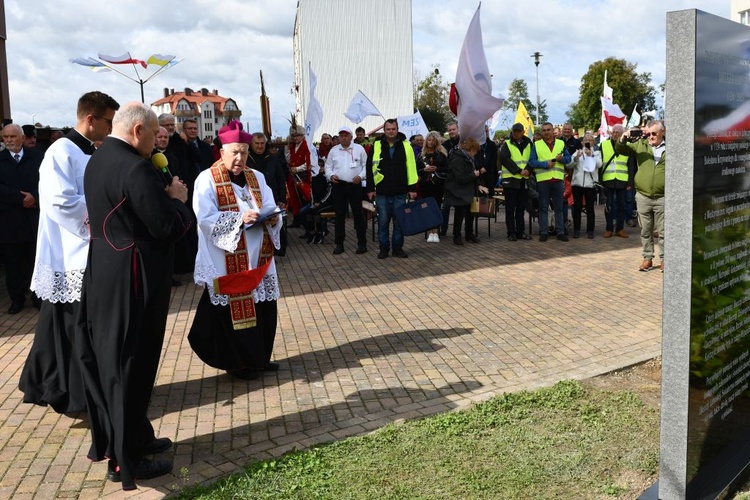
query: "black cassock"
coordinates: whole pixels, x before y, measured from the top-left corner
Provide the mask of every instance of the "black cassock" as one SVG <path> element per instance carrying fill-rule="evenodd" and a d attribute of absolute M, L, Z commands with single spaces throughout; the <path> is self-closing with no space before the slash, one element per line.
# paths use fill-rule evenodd
<path fill-rule="evenodd" d="M 133 471 L 141 459 L 141 449 L 156 437 L 146 414 L 159 362 L 170 298 L 174 243 L 195 225 L 194 216 L 183 202 L 168 197 L 161 174 L 129 144 L 110 136 L 90 159 L 84 178 L 84 191 L 86 196 L 91 230 L 91 239 L 83 287 L 76 348 L 80 355 L 93 441 L 88 456 L 92 460 L 115 459 L 120 467 L 123 489 L 135 489 Z"/>

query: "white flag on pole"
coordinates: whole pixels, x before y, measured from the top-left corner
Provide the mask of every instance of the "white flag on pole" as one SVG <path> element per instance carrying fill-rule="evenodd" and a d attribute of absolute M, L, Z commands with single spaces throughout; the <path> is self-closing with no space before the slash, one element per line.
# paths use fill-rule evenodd
<path fill-rule="evenodd" d="M 613 89 L 608 86 L 607 79 L 607 70 L 605 69 L 602 97 L 603 101 L 605 99 L 612 103 L 613 100 Z M 601 120 L 599 132 L 601 138 L 605 139 L 609 137 L 609 131 L 606 117 L 603 108 L 601 115 Z"/>
<path fill-rule="evenodd" d="M 317 78 L 312 69 L 311 64 L 309 64 L 309 70 L 310 92 L 309 100 L 305 116 L 305 134 L 307 145 L 311 155 L 311 161 L 312 165 L 317 165 L 318 161 L 316 149 L 313 144 L 313 135 L 321 125 L 323 118 L 323 113 L 321 105 L 315 96 L 315 92 L 317 84 Z"/>
<path fill-rule="evenodd" d="M 411 115 L 397 116 L 398 126 L 398 130 L 404 134 L 407 139 L 415 135 L 421 135 L 426 138 L 428 131 L 421 114 L 418 110 L 417 112 Z"/>
<path fill-rule="evenodd" d="M 357 94 L 353 98 L 347 110 L 344 114 L 345 117 L 354 123 L 358 124 L 367 116 L 383 116 L 380 112 L 370 100 L 363 94 L 361 90 L 358 90 Z"/>
<path fill-rule="evenodd" d="M 474 138 L 482 145 L 485 141 L 484 125 L 486 121 L 491 118 L 496 111 L 502 108 L 505 99 L 492 96 L 492 89 L 491 76 L 484 51 L 480 20 L 480 5 L 477 9 L 469 26 L 459 58 L 455 84 L 458 95 L 457 115 L 460 139 Z"/>
<path fill-rule="evenodd" d="M 641 121 L 641 116 L 637 111 L 637 104 L 636 104 L 633 111 L 627 124 L 628 129 L 639 126 Z"/>

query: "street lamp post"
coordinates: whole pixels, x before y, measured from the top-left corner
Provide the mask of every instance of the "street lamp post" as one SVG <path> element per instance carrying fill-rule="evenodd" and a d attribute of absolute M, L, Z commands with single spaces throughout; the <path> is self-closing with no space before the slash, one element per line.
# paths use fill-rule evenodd
<path fill-rule="evenodd" d="M 535 52 L 530 56 L 534 58 L 534 62 L 536 67 L 536 127 L 539 127 L 540 107 L 539 82 L 539 76 L 538 69 L 542 55 L 540 52 Z"/>

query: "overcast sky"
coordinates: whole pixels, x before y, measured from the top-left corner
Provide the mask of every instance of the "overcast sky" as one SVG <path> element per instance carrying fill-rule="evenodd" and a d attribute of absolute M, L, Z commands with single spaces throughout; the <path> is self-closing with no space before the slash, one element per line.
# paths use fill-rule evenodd
<path fill-rule="evenodd" d="M 115 73 L 96 73 L 68 61 L 72 58 L 106 54 L 116 56 L 129 50 L 134 58 L 144 59 L 155 53 L 176 55 L 184 61 L 144 85 L 147 104 L 163 97 L 163 88 L 219 89 L 220 95 L 235 98 L 252 131 L 260 129 L 258 97 L 260 93 L 259 70 L 263 71 L 267 94 L 271 100 L 272 122 L 275 135 L 288 128 L 287 116 L 295 110 L 292 38 L 297 0 L 216 0 L 144 1 L 60 0 L 51 3 L 38 0 L 5 0 L 11 116 L 17 124 L 36 122 L 53 126 L 74 125 L 76 100 L 87 90 L 102 90 L 122 103 L 140 99 L 140 86 Z M 547 101 L 550 118 L 556 123 L 564 122 L 567 107 L 578 99 L 579 82 L 591 63 L 612 56 L 636 63 L 638 72 L 651 72 L 654 87 L 665 81 L 666 11 L 695 8 L 724 17 L 730 16 L 730 0 L 583 0 L 541 0 L 529 1 L 487 0 L 482 5 L 481 19 L 486 53 L 493 79 L 493 94 L 506 94 L 509 83 L 515 78 L 526 80 L 532 101 L 536 92 L 535 68 L 531 54 L 539 50 L 543 55 L 539 69 L 541 99 Z M 412 0 L 414 70 L 424 76 L 437 63 L 446 82 L 453 82 L 462 41 L 478 2 L 470 1 Z M 132 67 L 118 66 L 134 77 Z"/>

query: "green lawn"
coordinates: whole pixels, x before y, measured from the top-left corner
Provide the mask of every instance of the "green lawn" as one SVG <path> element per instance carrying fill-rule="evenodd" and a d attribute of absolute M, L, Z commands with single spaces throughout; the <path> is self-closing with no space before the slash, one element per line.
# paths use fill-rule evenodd
<path fill-rule="evenodd" d="M 465 410 L 386 427 L 370 435 L 348 439 L 304 451 L 290 453 L 278 459 L 252 463 L 245 471 L 207 486 L 192 487 L 181 492 L 179 498 L 192 499 L 315 499 L 536 499 L 637 498 L 649 482 L 657 478 L 659 414 L 632 392 L 609 392 L 587 387 L 577 382 L 561 382 L 550 388 L 503 395 Z"/>

